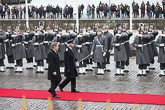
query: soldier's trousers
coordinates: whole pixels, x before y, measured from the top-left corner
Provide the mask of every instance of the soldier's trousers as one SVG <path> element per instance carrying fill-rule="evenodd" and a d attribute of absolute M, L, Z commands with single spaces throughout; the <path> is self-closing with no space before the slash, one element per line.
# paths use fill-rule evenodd
<path fill-rule="evenodd" d="M 44 60 L 42 59 L 43 60 L 39 60 L 35 61 L 37 62 L 37 66 L 44 66 Z"/>
<path fill-rule="evenodd" d="M 76 89 L 76 78 L 67 78 L 59 85 L 62 89 L 63 88 L 70 82 L 71 82 L 71 91 L 75 91 Z"/>
<path fill-rule="evenodd" d="M 160 63 L 160 70 L 165 70 L 165 63 Z"/>
<path fill-rule="evenodd" d="M 87 59 L 87 64 L 94 64 L 92 63 L 92 59 L 91 57 L 88 61 Z"/>
<path fill-rule="evenodd" d="M 104 69 L 105 65 L 105 64 L 106 63 L 102 62 L 103 63 L 97 62 L 97 67 L 101 69 Z"/>
<path fill-rule="evenodd" d="M 124 69 L 124 67 L 125 61 L 116 61 L 116 68 Z"/>
<path fill-rule="evenodd" d="M 20 67 L 24 66 L 23 65 L 23 60 L 21 59 L 17 60 L 16 61 L 16 65 Z"/>
<path fill-rule="evenodd" d="M 79 67 L 86 67 L 88 63 L 88 60 L 83 60 L 85 61 L 81 61 L 79 64 Z"/>
<path fill-rule="evenodd" d="M 144 69 L 147 69 L 148 64 L 141 64 L 141 66 L 140 64 L 138 68 L 141 70 Z"/>
<path fill-rule="evenodd" d="M 154 64 L 154 59 L 151 59 L 150 62 L 152 64 Z"/>
<path fill-rule="evenodd" d="M 33 57 L 29 58 L 26 58 L 27 62 L 28 63 L 32 63 L 33 61 Z"/>
<path fill-rule="evenodd" d="M 127 58 L 126 62 L 125 60 L 125 65 L 128 66 L 129 64 L 129 58 Z"/>
<path fill-rule="evenodd" d="M 7 56 L 8 58 L 8 63 L 14 63 L 14 56 L 12 54 L 11 56 Z"/>
<path fill-rule="evenodd" d="M 65 62 L 64 61 L 60 61 L 60 67 L 65 67 Z"/>
<path fill-rule="evenodd" d="M 4 63 L 4 59 L 0 59 L 0 66 L 5 66 Z"/>

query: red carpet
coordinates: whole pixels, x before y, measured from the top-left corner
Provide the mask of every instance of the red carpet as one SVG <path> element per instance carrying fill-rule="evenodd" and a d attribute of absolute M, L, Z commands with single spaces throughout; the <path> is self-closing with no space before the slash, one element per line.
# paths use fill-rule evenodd
<path fill-rule="evenodd" d="M 54 100 L 61 100 L 76 101 L 80 98 L 82 98 L 82 101 L 86 101 L 101 102 L 106 102 L 108 98 L 109 100 L 110 98 L 110 102 L 117 103 L 130 103 L 147 104 L 152 104 L 165 105 L 165 95 L 161 95 L 143 94 L 135 94 L 117 93 L 105 93 L 89 92 L 71 93 L 72 92 L 64 91 L 63 93 L 59 91 L 57 91 L 57 93 L 61 98 L 58 99 L 52 98 Z M 16 89 L 10 89 L 0 88 L 0 97 L 7 97 L 20 98 L 24 95 L 29 99 L 47 99 L 52 96 L 47 90 L 34 90 Z"/>

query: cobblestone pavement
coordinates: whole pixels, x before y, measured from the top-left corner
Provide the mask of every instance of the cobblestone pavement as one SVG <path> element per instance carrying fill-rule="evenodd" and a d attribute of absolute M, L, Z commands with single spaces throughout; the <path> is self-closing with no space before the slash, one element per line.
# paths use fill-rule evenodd
<path fill-rule="evenodd" d="M 95 72 L 89 72 L 88 71 L 86 75 L 80 75 L 77 79 L 77 89 L 81 91 L 82 92 L 95 92 L 116 93 L 126 93 L 147 94 L 154 94 L 165 95 L 165 77 L 159 77 L 159 65 L 157 62 L 157 58 L 155 58 L 155 62 L 156 62 L 154 65 L 156 69 L 147 74 L 147 77 L 137 77 L 138 68 L 136 64 L 136 58 L 134 57 L 133 56 L 130 60 L 130 71 L 129 73 L 125 73 L 125 76 L 115 76 L 115 63 L 113 59 L 113 56 L 111 56 L 111 62 L 110 66 L 111 72 L 105 72 L 105 75 L 99 76 L 101 75 L 96 75 L 97 68 L 93 71 Z M 50 85 L 50 81 L 47 80 L 47 72 L 46 70 L 44 74 L 37 74 L 35 73 L 36 69 L 32 70 L 27 70 L 25 69 L 26 65 L 26 60 L 24 60 L 24 72 L 22 73 L 14 73 L 14 69 L 7 69 L 5 73 L 0 73 L 0 80 L 1 88 L 10 88 L 37 89 L 41 89 L 46 90 L 48 89 Z M 22 99 L 16 98 L 0 98 L 0 110 L 20 110 L 21 108 L 22 103 Z M 53 109 L 62 110 L 76 110 L 78 105 L 78 101 L 54 101 L 53 99 L 52 103 Z M 47 109 L 48 101 L 46 100 L 30 99 L 26 99 L 26 102 L 28 110 L 45 110 Z M 94 102 L 82 102 L 82 106 L 83 110 L 105 110 L 106 108 L 106 103 Z M 116 103 L 111 103 L 111 109 L 116 110 L 134 110 L 134 104 Z M 138 110 L 165 110 L 165 105 L 153 105 L 139 104 L 138 106 Z M 63 89 L 66 91 L 70 91 L 70 84 Z M 7 62 L 5 59 L 5 64 L 7 64 Z M 59 90 L 58 87 L 57 90 Z"/>

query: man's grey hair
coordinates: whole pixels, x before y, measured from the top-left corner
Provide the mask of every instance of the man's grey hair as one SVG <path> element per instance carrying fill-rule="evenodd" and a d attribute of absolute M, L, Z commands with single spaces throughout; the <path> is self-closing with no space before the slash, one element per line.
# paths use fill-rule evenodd
<path fill-rule="evenodd" d="M 53 48 L 57 46 L 58 45 L 60 44 L 57 42 L 52 42 L 51 44 L 51 48 Z"/>

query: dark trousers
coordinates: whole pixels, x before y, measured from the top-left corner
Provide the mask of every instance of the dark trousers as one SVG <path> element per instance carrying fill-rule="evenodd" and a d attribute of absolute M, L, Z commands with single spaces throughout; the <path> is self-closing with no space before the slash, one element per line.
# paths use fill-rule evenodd
<path fill-rule="evenodd" d="M 129 64 L 129 58 L 127 58 L 126 62 L 125 60 L 125 65 L 128 66 Z"/>
<path fill-rule="evenodd" d="M 71 91 L 75 91 L 76 89 L 76 78 L 67 78 L 59 85 L 62 89 L 63 88 L 70 82 L 71 82 Z"/>
<path fill-rule="evenodd" d="M 14 63 L 14 56 L 12 54 L 11 56 L 7 56 L 8 58 L 8 63 Z"/>
<path fill-rule="evenodd" d="M 42 60 L 37 60 L 36 63 L 37 61 L 37 66 L 44 66 L 44 61 Z"/>
<path fill-rule="evenodd" d="M 51 87 L 48 89 L 51 91 L 52 95 L 56 95 L 56 94 L 55 90 L 60 82 L 61 81 L 51 81 Z"/>
<path fill-rule="evenodd" d="M 27 62 L 28 63 L 32 63 L 33 61 L 33 57 L 29 58 L 26 58 Z"/>
<path fill-rule="evenodd" d="M 138 68 L 141 70 L 144 69 L 147 69 L 148 64 L 141 64 L 141 66 L 140 64 Z"/>
<path fill-rule="evenodd" d="M 18 59 L 20 60 L 16 60 L 16 65 L 20 67 L 24 66 L 23 65 L 23 63 L 22 59 Z"/>
<path fill-rule="evenodd" d="M 103 61 L 102 63 L 98 62 L 97 61 L 97 65 L 99 69 L 104 69 L 105 67 L 105 63 Z"/>
<path fill-rule="evenodd" d="M 81 61 L 79 64 L 79 67 L 86 67 L 88 63 L 88 60 L 83 60 L 85 61 Z"/>
<path fill-rule="evenodd" d="M 124 67 L 125 61 L 116 61 L 116 68 L 124 69 Z"/>
<path fill-rule="evenodd" d="M 150 62 L 152 64 L 154 64 L 154 59 L 151 59 Z"/>
<path fill-rule="evenodd" d="M 4 63 L 4 59 L 0 59 L 0 66 L 5 66 Z"/>
<path fill-rule="evenodd" d="M 165 68 L 165 63 L 160 63 L 160 70 L 164 70 Z"/>
<path fill-rule="evenodd" d="M 65 67 L 65 62 L 64 61 L 60 61 L 60 67 Z"/>

